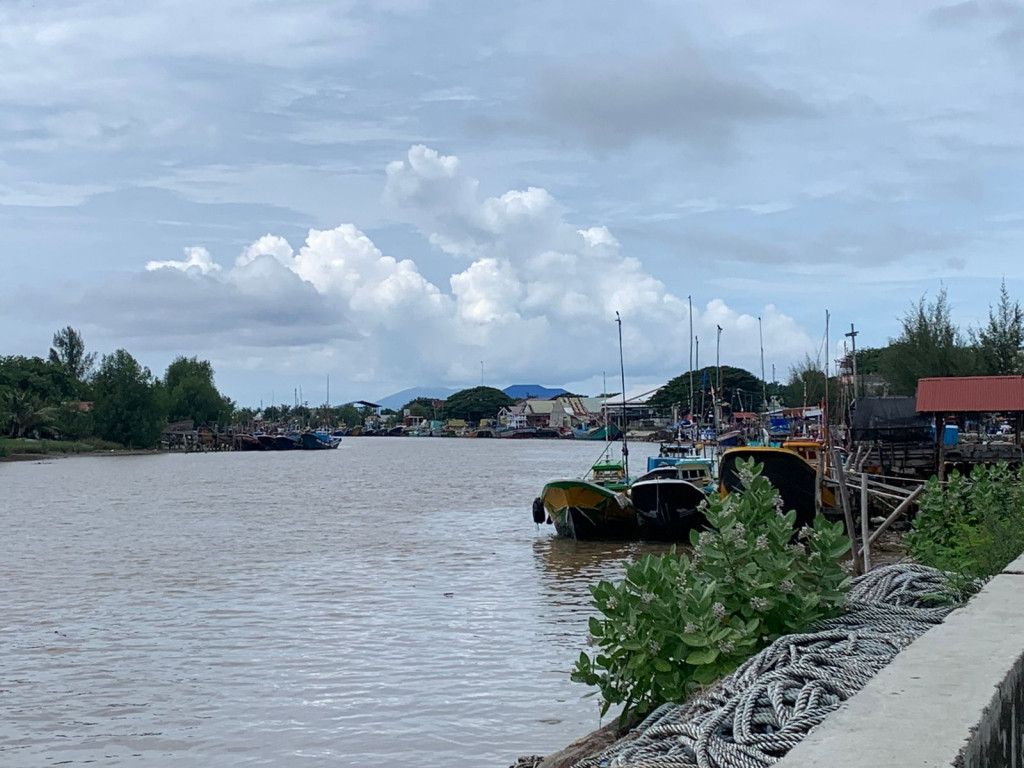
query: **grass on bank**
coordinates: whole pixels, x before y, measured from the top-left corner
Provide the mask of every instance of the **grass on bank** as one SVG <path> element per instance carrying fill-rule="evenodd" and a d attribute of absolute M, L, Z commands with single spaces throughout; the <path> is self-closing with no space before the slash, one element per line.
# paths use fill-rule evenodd
<path fill-rule="evenodd" d="M 112 450 L 118 450 L 124 448 L 120 444 L 95 438 L 89 438 L 75 441 L 20 438 L 0 438 L 0 457 L 4 457 L 16 455 L 47 455 L 78 454 Z"/>

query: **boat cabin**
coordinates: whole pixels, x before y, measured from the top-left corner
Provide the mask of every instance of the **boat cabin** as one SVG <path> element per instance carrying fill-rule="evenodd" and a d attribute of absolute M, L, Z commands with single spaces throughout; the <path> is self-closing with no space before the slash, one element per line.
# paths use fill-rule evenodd
<path fill-rule="evenodd" d="M 628 482 L 623 464 L 619 462 L 596 463 L 591 469 L 592 481 L 595 484 L 610 488 L 619 487 L 625 487 Z"/>
<path fill-rule="evenodd" d="M 787 440 L 782 443 L 781 448 L 795 452 L 811 465 L 817 467 L 822 458 L 824 449 L 821 442 L 814 440 L 804 440 L 797 439 L 793 440 Z"/>

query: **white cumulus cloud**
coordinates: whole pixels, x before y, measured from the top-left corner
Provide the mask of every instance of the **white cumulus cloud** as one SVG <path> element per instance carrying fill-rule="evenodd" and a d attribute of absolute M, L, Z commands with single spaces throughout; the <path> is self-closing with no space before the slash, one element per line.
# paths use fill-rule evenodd
<path fill-rule="evenodd" d="M 417 144 L 401 159 L 386 166 L 385 192 L 400 216 L 411 222 L 434 248 L 457 258 L 446 287 L 426 279 L 414 261 L 385 254 L 362 229 L 348 222 L 326 230 L 311 229 L 301 245 L 269 232 L 243 249 L 230 266 L 221 267 L 204 247 L 187 247 L 185 259 L 146 263 L 145 301 L 165 308 L 134 329 L 139 335 L 189 337 L 200 346 L 215 328 L 220 344 L 232 339 L 240 346 L 238 366 L 253 367 L 254 324 L 287 327 L 287 333 L 263 333 L 288 345 L 281 355 L 293 369 L 305 346 L 311 367 L 324 359 L 352 361 L 361 380 L 411 384 L 429 382 L 460 383 L 475 379 L 483 359 L 492 380 L 581 381 L 618 365 L 616 312 L 622 317 L 627 366 L 649 377 L 666 379 L 686 368 L 690 345 L 688 300 L 673 293 L 601 223 L 573 222 L 547 190 L 535 186 L 482 198 L 477 180 L 466 173 L 458 159 Z M 751 366 L 758 356 L 758 318 L 716 299 L 693 309 L 694 332 L 701 340 L 701 364 L 709 363 L 708 346 L 722 326 L 723 362 Z M 811 342 L 795 322 L 770 305 L 760 309 L 767 353 L 795 360 Z M 191 283 L 193 296 L 180 309 L 189 313 L 188 323 L 174 325 L 180 313 L 173 308 Z M 99 316 L 114 323 L 110 302 Z M 261 358 L 275 366 L 272 349 Z M 122 285 L 117 292 L 122 298 L 133 290 Z"/>

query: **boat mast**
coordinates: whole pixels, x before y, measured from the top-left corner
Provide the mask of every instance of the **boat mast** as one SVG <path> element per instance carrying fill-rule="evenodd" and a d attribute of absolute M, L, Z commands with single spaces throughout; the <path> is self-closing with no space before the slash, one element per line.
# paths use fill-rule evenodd
<path fill-rule="evenodd" d="M 829 327 L 830 313 L 826 309 L 825 318 L 825 371 L 824 394 L 824 406 L 822 415 L 823 435 L 823 445 L 825 446 L 826 454 L 830 446 L 830 441 L 828 417 L 829 377 L 829 358 L 830 354 L 829 339 Z"/>
<path fill-rule="evenodd" d="M 767 386 L 765 374 L 762 321 L 760 315 L 758 318 L 759 336 L 760 356 L 762 387 L 762 404 L 761 427 L 764 434 L 760 436 L 770 445 L 770 440 L 768 434 L 768 413 Z"/>
<path fill-rule="evenodd" d="M 761 372 L 763 396 L 763 406 L 766 411 L 767 409 L 767 397 L 766 390 L 765 367 L 764 359 L 763 336 L 762 324 L 761 317 L 758 317 L 759 331 L 760 357 Z"/>
<path fill-rule="evenodd" d="M 621 318 L 618 311 L 616 311 L 616 321 L 618 325 L 619 346 L 620 358 L 620 370 L 622 390 L 622 415 L 623 419 L 622 432 L 622 437 L 623 443 L 622 452 L 625 476 L 628 480 L 629 475 L 628 464 L 628 447 L 626 437 L 627 425 L 627 413 L 623 355 Z"/>
<path fill-rule="evenodd" d="M 720 434 L 719 427 L 719 407 L 718 402 L 721 397 L 721 377 L 720 354 L 720 339 L 723 328 L 719 325 L 717 326 L 716 349 L 716 386 L 712 400 L 716 443 Z"/>
<path fill-rule="evenodd" d="M 693 406 L 694 396 L 693 381 L 694 359 L 694 340 L 693 327 L 692 304 L 692 297 L 688 295 L 689 315 L 689 388 L 688 409 L 690 413 L 690 420 L 692 425 L 694 408 Z"/>

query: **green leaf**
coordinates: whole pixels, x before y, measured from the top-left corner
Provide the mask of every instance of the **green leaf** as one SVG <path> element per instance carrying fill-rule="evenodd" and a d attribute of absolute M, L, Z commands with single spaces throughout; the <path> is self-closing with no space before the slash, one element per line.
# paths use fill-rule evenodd
<path fill-rule="evenodd" d="M 667 661 L 658 657 L 653 660 L 653 665 L 658 672 L 666 673 L 671 672 L 673 668 L 671 664 Z"/>
<path fill-rule="evenodd" d="M 694 651 L 686 658 L 686 663 L 695 666 L 711 664 L 718 658 L 719 652 L 716 648 L 705 648 L 705 649 Z"/>

